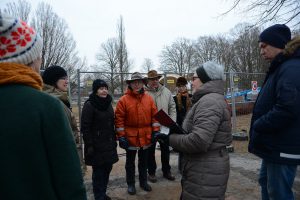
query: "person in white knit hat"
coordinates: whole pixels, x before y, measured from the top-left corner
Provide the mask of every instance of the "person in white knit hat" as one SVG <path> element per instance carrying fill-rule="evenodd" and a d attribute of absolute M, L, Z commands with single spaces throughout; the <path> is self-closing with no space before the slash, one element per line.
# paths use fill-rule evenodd
<path fill-rule="evenodd" d="M 211 200 L 213 199 L 224 200 L 230 169 L 229 156 L 226 150 L 226 146 L 230 145 L 232 140 L 231 129 L 231 121 L 229 109 L 224 97 L 224 88 L 225 82 L 224 71 L 224 67 L 214 61 L 207 61 L 198 67 L 194 72 L 192 79 L 192 106 L 190 110 L 186 115 L 182 125 L 182 127 L 187 134 L 157 135 L 158 139 L 162 140 L 178 151 L 182 153 L 182 161 L 181 159 L 182 173 L 181 185 L 182 187 L 181 200 Z"/>
<path fill-rule="evenodd" d="M 79 160 L 69 124 L 60 101 L 41 91 L 42 87 L 42 80 L 39 74 L 41 62 L 42 40 L 33 28 L 29 26 L 24 22 L 8 15 L 0 12 L 0 92 L 1 96 L 0 101 L 0 155 L 1 159 L 0 174 L 0 189 L 1 199 L 46 200 L 54 200 L 58 199 L 65 200 L 86 200 L 86 194 L 81 172 Z"/>

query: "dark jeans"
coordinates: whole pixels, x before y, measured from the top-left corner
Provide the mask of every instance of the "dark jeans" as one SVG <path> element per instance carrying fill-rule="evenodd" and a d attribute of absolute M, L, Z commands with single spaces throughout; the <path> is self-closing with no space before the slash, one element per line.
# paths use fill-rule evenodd
<path fill-rule="evenodd" d="M 93 190 L 95 200 L 105 200 L 106 193 L 108 181 L 109 181 L 109 175 L 112 169 L 112 164 L 103 164 L 105 165 L 97 166 L 93 166 L 92 178 Z"/>
<path fill-rule="evenodd" d="M 125 167 L 126 171 L 126 181 L 128 185 L 134 185 L 135 183 L 135 161 L 137 150 L 126 150 L 126 163 Z M 142 150 L 138 150 L 138 162 L 139 180 L 140 184 L 144 185 L 147 181 L 147 163 L 148 149 L 144 150 L 140 149 Z"/>
<path fill-rule="evenodd" d="M 161 156 L 162 170 L 163 174 L 167 174 L 170 172 L 171 168 L 171 167 L 169 163 L 170 157 L 170 153 L 169 146 L 163 143 L 159 142 L 161 151 Z M 148 158 L 148 174 L 154 175 L 156 171 L 157 167 L 155 157 L 155 151 L 156 143 L 157 142 L 153 143 L 149 149 Z"/>
<path fill-rule="evenodd" d="M 273 163 L 263 160 L 262 163 L 260 171 L 259 179 L 260 187 L 261 185 L 261 190 L 262 200 L 294 200 L 294 197 L 292 189 L 293 184 L 296 173 L 297 167 L 297 165 L 289 165 Z"/>

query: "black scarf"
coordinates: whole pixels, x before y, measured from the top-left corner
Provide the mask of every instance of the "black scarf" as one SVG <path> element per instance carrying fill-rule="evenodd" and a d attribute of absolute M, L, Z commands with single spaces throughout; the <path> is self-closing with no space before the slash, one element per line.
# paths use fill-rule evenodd
<path fill-rule="evenodd" d="M 109 106 L 110 106 L 112 101 L 112 97 L 108 94 L 106 98 L 100 97 L 97 95 L 93 93 L 89 95 L 89 99 L 88 99 L 94 107 L 101 111 L 103 111 L 107 110 Z"/>

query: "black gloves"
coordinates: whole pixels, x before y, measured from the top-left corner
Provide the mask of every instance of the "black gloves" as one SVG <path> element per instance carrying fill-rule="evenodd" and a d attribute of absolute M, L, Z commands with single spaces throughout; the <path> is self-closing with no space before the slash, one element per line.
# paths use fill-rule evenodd
<path fill-rule="evenodd" d="M 156 140 L 161 142 L 167 145 L 169 145 L 169 135 L 163 134 L 164 133 L 159 133 L 157 134 L 156 135 Z"/>
<path fill-rule="evenodd" d="M 157 131 L 153 131 L 151 137 L 151 143 L 155 143 L 157 140 L 157 138 L 156 138 L 158 134 L 162 134 L 161 133 Z"/>
<path fill-rule="evenodd" d="M 94 152 L 94 150 L 93 146 L 89 146 L 87 149 L 87 156 L 93 156 Z"/>
<path fill-rule="evenodd" d="M 170 129 L 170 134 L 187 134 L 187 133 L 181 126 L 176 123 L 177 124 L 174 124 L 169 127 Z"/>
<path fill-rule="evenodd" d="M 129 148 L 129 144 L 128 140 L 124 137 L 120 137 L 119 140 L 119 146 L 124 149 L 125 149 L 125 150 Z"/>

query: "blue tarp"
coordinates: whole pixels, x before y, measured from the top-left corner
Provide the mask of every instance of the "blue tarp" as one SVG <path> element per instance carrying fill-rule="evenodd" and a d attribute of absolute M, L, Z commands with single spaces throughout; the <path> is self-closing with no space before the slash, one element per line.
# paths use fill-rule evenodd
<path fill-rule="evenodd" d="M 254 95 L 251 89 L 247 90 L 245 90 L 238 92 L 234 92 L 234 97 L 244 96 L 245 98 L 245 100 L 252 100 L 246 97 L 249 95 L 249 96 Z M 231 97 L 231 93 L 229 93 L 226 95 L 225 96 L 226 99 L 230 99 Z M 257 89 L 257 94 L 259 93 L 261 88 L 259 86 Z"/>

